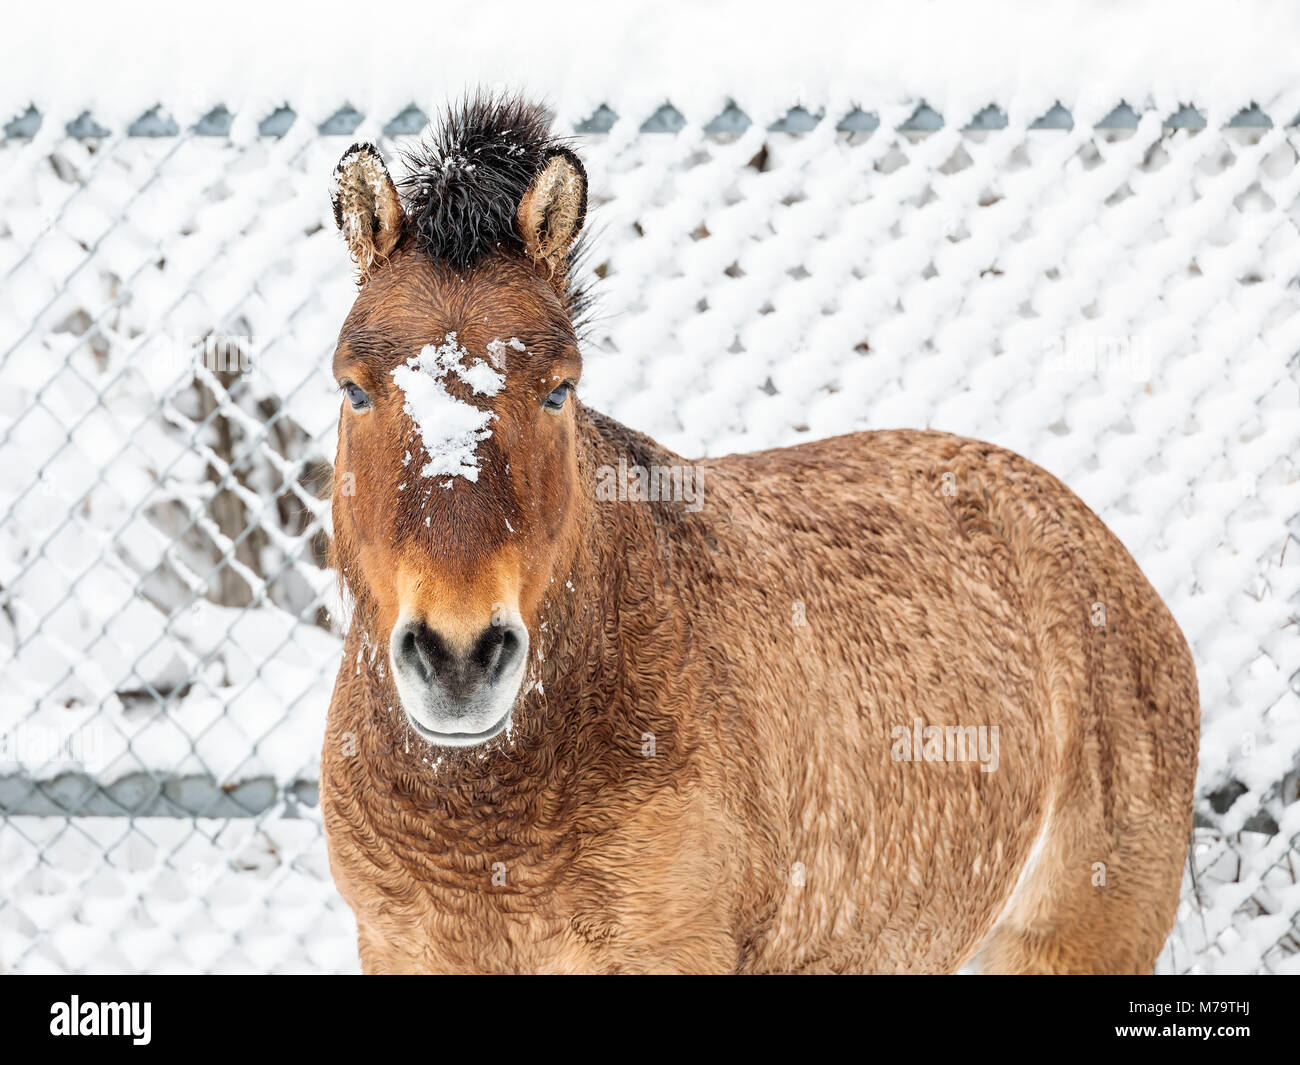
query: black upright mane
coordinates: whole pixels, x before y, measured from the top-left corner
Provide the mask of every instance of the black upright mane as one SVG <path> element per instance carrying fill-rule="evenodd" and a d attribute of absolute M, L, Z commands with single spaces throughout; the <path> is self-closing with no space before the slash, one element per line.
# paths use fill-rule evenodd
<path fill-rule="evenodd" d="M 421 249 L 429 256 L 456 269 L 466 269 L 495 253 L 524 250 L 515 215 L 520 201 L 552 151 L 571 148 L 568 139 L 552 135 L 553 116 L 546 107 L 512 96 L 486 96 L 480 93 L 448 108 L 438 125 L 417 145 L 404 153 L 408 174 L 400 182 L 408 223 Z M 571 280 L 566 301 L 570 315 L 576 321 L 589 306 L 586 290 Z M 581 237 L 570 255 L 570 274 L 582 257 Z"/>

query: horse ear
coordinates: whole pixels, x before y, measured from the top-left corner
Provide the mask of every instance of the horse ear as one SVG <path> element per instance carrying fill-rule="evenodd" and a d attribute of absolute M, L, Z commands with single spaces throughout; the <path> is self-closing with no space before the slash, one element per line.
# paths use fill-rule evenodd
<path fill-rule="evenodd" d="M 548 264 L 553 270 L 560 265 L 571 249 L 583 225 L 587 206 L 587 179 L 585 169 L 576 155 L 567 149 L 556 149 L 548 157 L 519 204 L 517 219 L 527 254 L 536 262 Z"/>
<path fill-rule="evenodd" d="M 398 193 L 380 154 L 372 144 L 354 144 L 342 157 L 333 174 L 331 196 L 335 220 L 348 245 L 350 253 L 358 268 L 358 282 L 363 285 L 372 274 L 376 264 L 387 258 L 399 242 L 405 219 Z"/>

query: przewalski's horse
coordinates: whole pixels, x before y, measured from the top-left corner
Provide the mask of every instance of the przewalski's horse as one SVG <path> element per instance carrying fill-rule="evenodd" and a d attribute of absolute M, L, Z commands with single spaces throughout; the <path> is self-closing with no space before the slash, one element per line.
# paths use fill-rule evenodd
<path fill-rule="evenodd" d="M 691 463 L 581 404 L 575 392 L 582 366 L 574 323 L 585 299 L 568 278 L 586 206 L 586 173 L 537 107 L 480 99 L 449 115 L 433 141 L 414 156 L 402 196 L 372 146 L 353 147 L 335 171 L 334 211 L 360 272 L 360 292 L 342 328 L 332 367 L 343 391 L 333 503 L 336 559 L 354 606 L 323 748 L 322 798 L 333 877 L 358 918 L 360 956 L 366 971 L 952 971 L 972 960 L 992 971 L 1147 971 L 1173 921 L 1190 828 L 1199 716 L 1194 666 L 1176 624 L 1115 536 L 1061 483 L 1014 453 L 934 431 L 870 431 L 785 449 Z M 659 471 L 670 498 L 609 486 L 610 471 Z"/>

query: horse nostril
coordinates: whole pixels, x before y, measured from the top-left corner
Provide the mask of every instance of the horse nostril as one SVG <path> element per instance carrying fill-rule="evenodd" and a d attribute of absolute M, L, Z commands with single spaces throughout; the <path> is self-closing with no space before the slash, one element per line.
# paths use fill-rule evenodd
<path fill-rule="evenodd" d="M 427 684 L 434 679 L 444 680 L 454 661 L 446 643 L 438 633 L 423 622 L 413 622 L 401 637 L 399 646 L 402 659 L 419 673 L 422 680 Z"/>
<path fill-rule="evenodd" d="M 426 672 L 419 656 L 414 632 L 409 629 L 403 635 L 399 644 L 399 655 L 401 659 L 415 665 L 424 676 Z M 427 675 L 423 679 L 428 679 Z"/>
<path fill-rule="evenodd" d="M 503 634 L 496 668 L 491 678 L 494 683 L 511 668 L 521 653 L 522 647 L 522 641 L 515 629 L 509 629 Z"/>
<path fill-rule="evenodd" d="M 494 684 L 512 668 L 520 653 L 522 642 L 518 632 L 513 626 L 492 625 L 483 632 L 477 640 L 471 657 L 490 684 Z"/>
<path fill-rule="evenodd" d="M 492 625 L 482 633 L 475 643 L 471 653 L 471 657 L 475 665 L 486 675 L 491 676 L 499 658 L 501 647 L 501 628 Z"/>

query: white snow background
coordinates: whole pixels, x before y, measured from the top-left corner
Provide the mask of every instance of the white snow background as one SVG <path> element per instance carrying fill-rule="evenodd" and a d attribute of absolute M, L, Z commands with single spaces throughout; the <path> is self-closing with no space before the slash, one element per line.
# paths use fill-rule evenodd
<path fill-rule="evenodd" d="M 220 788 L 266 784 L 273 801 L 257 817 L 217 817 L 35 816 L 35 798 L 0 824 L 0 969 L 22 971 L 351 971 L 356 965 L 350 917 L 332 889 L 310 789 L 338 653 L 333 575 L 319 566 L 328 506 L 318 497 L 339 407 L 328 358 L 354 288 L 326 196 L 331 168 L 352 140 L 375 140 L 397 167 L 387 122 L 412 104 L 430 115 L 470 85 L 518 87 L 549 99 L 570 129 L 607 104 L 618 121 L 579 142 L 591 179 L 601 317 L 587 346 L 581 398 L 689 456 L 782 445 L 860 428 L 932 426 L 1013 447 L 1064 479 L 1121 537 L 1175 613 L 1196 654 L 1204 714 L 1195 867 L 1160 971 L 1297 972 L 1300 699 L 1300 483 L 1300 219 L 1298 9 L 1286 3 L 945 3 L 806 4 L 440 5 L 362 11 L 351 5 L 225 5 L 198 23 L 165 5 L 15 10 L 0 45 L 0 124 L 34 106 L 45 117 L 35 135 L 0 139 L 0 780 L 39 781 L 57 797 L 60 775 L 80 766 L 130 807 L 148 781 L 208 780 Z M 243 360 L 233 371 L 195 367 L 195 352 L 212 336 Z M 154 107 L 178 124 L 179 136 L 127 137 L 124 131 Z M 228 136 L 193 136 L 191 126 L 220 104 L 234 115 Z M 741 133 L 705 132 L 732 99 L 752 121 Z M 898 132 L 923 101 L 944 119 L 937 131 Z M 298 115 L 282 136 L 259 135 L 259 122 L 287 103 Z M 1073 113 L 1072 129 L 1028 129 L 1058 101 Z M 683 122 L 675 133 L 640 130 L 669 101 Z M 768 130 L 796 104 L 815 119 L 801 133 Z M 1094 129 L 1123 101 L 1138 115 L 1136 129 Z M 346 104 L 364 117 L 339 136 L 318 130 Z M 962 130 L 991 103 L 1007 116 L 1005 129 Z M 835 129 L 856 106 L 879 117 L 876 131 Z M 108 135 L 78 140 L 64 129 L 86 111 Z M 1165 127 L 1184 104 L 1198 107 L 1206 129 Z M 1271 125 L 1222 128 L 1253 105 Z"/>

